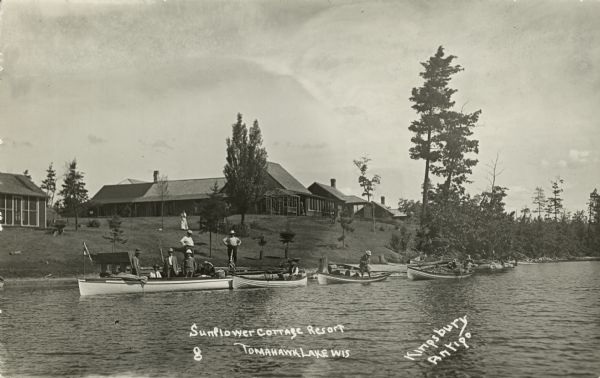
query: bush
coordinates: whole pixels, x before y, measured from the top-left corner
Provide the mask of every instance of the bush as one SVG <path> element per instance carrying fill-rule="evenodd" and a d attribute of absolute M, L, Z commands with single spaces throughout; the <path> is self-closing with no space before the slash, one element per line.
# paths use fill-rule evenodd
<path fill-rule="evenodd" d="M 60 234 L 62 234 L 67 223 L 66 220 L 62 219 L 58 219 L 54 221 L 53 227 L 55 231 L 55 233 Z"/>
<path fill-rule="evenodd" d="M 100 223 L 99 220 L 95 219 L 91 220 L 89 220 L 87 224 L 87 227 L 95 228 L 99 228 L 100 227 Z"/>

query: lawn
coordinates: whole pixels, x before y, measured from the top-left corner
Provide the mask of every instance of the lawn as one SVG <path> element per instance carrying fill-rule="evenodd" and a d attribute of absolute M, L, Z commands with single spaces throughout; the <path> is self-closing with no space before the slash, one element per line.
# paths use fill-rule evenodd
<path fill-rule="evenodd" d="M 289 257 L 300 257 L 300 265 L 306 268 L 316 268 L 321 257 L 326 257 L 331 261 L 339 263 L 357 263 L 365 248 L 373 251 L 372 263 L 379 262 L 380 258 L 390 262 L 404 261 L 405 257 L 388 249 L 392 233 L 398 233 L 396 224 L 377 223 L 375 232 L 371 232 L 371 222 L 356 220 L 352 224 L 356 231 L 347 235 L 346 246 L 342 247 L 338 239 L 341 234 L 341 226 L 326 218 L 246 215 L 246 223 L 250 225 L 250 235 L 242 238 L 242 244 L 238 252 L 238 266 L 265 267 L 277 266 L 283 261 L 284 247 L 279 238 L 279 233 L 288 227 L 297 235 L 289 247 Z M 100 217 L 100 228 L 87 227 L 88 219 L 80 219 L 80 229 L 75 231 L 74 220 L 70 218 L 63 234 L 54 236 L 50 230 L 17 228 L 5 228 L 0 234 L 0 274 L 6 278 L 38 278 L 50 275 L 54 277 L 74 277 L 83 274 L 83 241 L 92 253 L 112 252 L 112 244 L 103 237 L 109 235 L 108 220 Z M 180 246 L 179 241 L 185 232 L 179 229 L 179 217 L 166 217 L 162 228 L 160 217 L 122 218 L 122 227 L 127 243 L 117 245 L 116 251 L 132 251 L 138 248 L 142 250 L 141 261 L 143 267 L 161 263 L 161 246 L 165 257 L 168 247 Z M 216 266 L 227 266 L 227 253 L 222 241 L 225 235 L 212 234 L 212 254 L 209 249 L 209 234 L 198 232 L 198 217 L 188 217 L 188 221 L 194 232 L 193 238 L 198 246 L 197 260 L 209 260 Z M 265 239 L 264 258 L 259 260 L 260 247 L 256 239 L 262 235 Z M 86 273 L 98 271 L 98 267 L 86 260 Z M 227 220 L 231 223 L 239 223 L 239 216 L 232 216 Z M 414 227 L 408 225 L 409 229 L 414 233 Z"/>

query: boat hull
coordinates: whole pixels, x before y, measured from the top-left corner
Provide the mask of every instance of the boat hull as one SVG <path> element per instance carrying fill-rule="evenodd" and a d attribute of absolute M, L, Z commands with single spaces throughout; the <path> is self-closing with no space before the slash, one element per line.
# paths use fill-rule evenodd
<path fill-rule="evenodd" d="M 457 275 L 457 274 L 434 273 L 414 268 L 409 266 L 407 269 L 407 275 L 408 279 L 415 280 L 443 279 L 460 279 L 469 277 L 473 275 L 473 272 L 466 273 Z"/>
<path fill-rule="evenodd" d="M 334 275 L 323 273 L 317 273 L 317 279 L 318 283 L 322 285 L 337 284 L 358 283 L 362 283 L 362 284 L 382 281 L 388 278 L 392 273 L 387 273 L 380 275 L 376 277 L 368 278 L 362 278 L 352 277 L 340 275 Z"/>
<path fill-rule="evenodd" d="M 236 276 L 233 277 L 232 286 L 234 289 L 253 288 L 272 288 L 295 287 L 303 287 L 307 286 L 307 275 L 299 279 L 290 280 L 272 279 L 266 279 L 265 276 L 258 277 Z"/>
<path fill-rule="evenodd" d="M 119 278 L 93 278 L 91 279 L 78 279 L 78 283 L 81 296 L 116 294 L 138 294 L 161 292 L 184 291 L 215 290 L 232 288 L 232 278 L 184 278 L 148 280 L 145 283 L 140 280 L 130 280 Z"/>

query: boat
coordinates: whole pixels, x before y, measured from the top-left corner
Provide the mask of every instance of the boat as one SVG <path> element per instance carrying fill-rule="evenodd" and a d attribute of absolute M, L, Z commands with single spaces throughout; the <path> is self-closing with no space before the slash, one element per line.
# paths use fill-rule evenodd
<path fill-rule="evenodd" d="M 370 264 L 371 269 L 371 273 L 391 273 L 390 277 L 397 277 L 404 276 L 407 268 L 407 264 L 389 263 L 384 264 Z M 360 266 L 359 264 L 338 264 L 338 266 L 347 269 L 351 269 L 358 270 Z"/>
<path fill-rule="evenodd" d="M 474 272 L 473 270 L 460 272 L 447 271 L 439 270 L 439 271 L 420 269 L 416 267 L 412 266 L 407 266 L 407 277 L 412 280 L 442 279 L 457 279 L 466 278 L 472 276 Z"/>
<path fill-rule="evenodd" d="M 289 276 L 279 273 L 262 273 L 264 274 L 244 275 L 234 275 L 233 278 L 232 285 L 234 289 L 251 288 L 271 288 L 294 287 L 300 287 L 307 286 L 307 274 L 302 274 L 296 277 L 290 279 Z"/>
<path fill-rule="evenodd" d="M 116 294 L 136 294 L 179 291 L 187 291 L 232 289 L 232 277 L 227 275 L 224 269 L 219 269 L 214 276 L 203 275 L 192 277 L 150 278 L 143 272 L 148 269 L 141 267 L 142 275 L 135 275 L 127 273 L 131 257 L 128 252 L 118 252 L 90 254 L 84 243 L 84 249 L 88 254 L 93 262 L 101 266 L 100 277 L 88 278 L 78 278 L 79 291 L 81 296 Z M 121 272 L 116 274 L 115 269 Z"/>
<path fill-rule="evenodd" d="M 231 289 L 232 287 L 232 277 L 219 278 L 211 277 L 177 277 L 168 279 L 164 278 L 160 279 L 149 279 L 145 277 L 140 277 L 126 274 L 128 275 L 99 278 L 90 278 L 78 279 L 79 292 L 81 296 L 117 294 L 138 294 L 162 292 Z"/>
<path fill-rule="evenodd" d="M 334 284 L 357 283 L 367 284 L 368 283 L 383 281 L 393 274 L 391 272 L 376 274 L 372 274 L 371 277 L 347 276 L 346 275 L 332 274 L 319 272 L 316 273 L 317 279 L 319 284 L 323 285 Z"/>

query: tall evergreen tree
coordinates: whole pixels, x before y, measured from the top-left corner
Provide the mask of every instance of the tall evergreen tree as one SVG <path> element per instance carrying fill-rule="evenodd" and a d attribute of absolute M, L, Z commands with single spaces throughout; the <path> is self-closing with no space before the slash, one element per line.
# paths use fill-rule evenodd
<path fill-rule="evenodd" d="M 477 164 L 478 160 L 466 156 L 473 153 L 478 154 L 478 141 L 470 138 L 473 133 L 473 129 L 478 121 L 481 109 L 471 114 L 467 114 L 451 111 L 447 111 L 441 114 L 445 117 L 441 120 L 442 128 L 439 134 L 433 140 L 439 155 L 439 159 L 431 163 L 431 173 L 444 179 L 442 186 L 442 192 L 443 200 L 447 202 L 450 191 L 453 190 L 463 193 L 465 189 L 463 185 L 470 182 L 467 177 L 472 173 L 472 168 Z"/>
<path fill-rule="evenodd" d="M 116 250 L 116 243 L 124 244 L 128 241 L 124 236 L 124 232 L 121 228 L 121 224 L 122 222 L 119 216 L 115 214 L 108 222 L 109 224 L 110 232 L 108 236 L 103 236 L 103 238 L 110 241 L 112 245 L 112 251 L 115 252 Z"/>
<path fill-rule="evenodd" d="M 445 56 L 443 47 L 441 45 L 434 56 L 430 57 L 428 61 L 421 63 L 425 70 L 419 74 L 425 80 L 423 86 L 412 89 L 412 95 L 409 99 L 414 103 L 412 107 L 420 117 L 411 123 L 409 130 L 415 134 L 411 139 L 414 145 L 409 150 L 411 158 L 417 160 L 421 159 L 425 160 L 425 169 L 424 173 L 421 221 L 422 226 L 427 216 L 428 199 L 430 188 L 430 165 L 438 161 L 442 156 L 433 144 L 443 131 L 442 119 L 446 117 L 446 112 L 454 106 L 452 95 L 457 91 L 448 87 L 451 76 L 461 71 L 462 67 L 451 63 L 456 57 L 452 55 Z"/>
<path fill-rule="evenodd" d="M 554 217 L 554 221 L 558 221 L 559 216 L 563 208 L 563 203 L 562 205 L 563 200 L 561 197 L 563 190 L 561 186 L 564 182 L 562 178 L 558 177 L 555 181 L 551 181 L 552 185 L 552 196 L 547 199 L 547 212 Z"/>
<path fill-rule="evenodd" d="M 248 130 L 242 119 L 242 114 L 238 113 L 236 123 L 232 125 L 232 137 L 226 139 L 226 164 L 224 168 L 224 173 L 227 183 L 225 189 L 232 203 L 241 215 L 241 223 L 244 224 L 246 213 L 265 195 L 265 182 L 267 163 L 267 151 L 262 145 L 262 138 L 260 128 L 257 120 L 255 120 L 253 126 Z"/>
<path fill-rule="evenodd" d="M 543 211 L 546 207 L 547 202 L 544 191 L 542 187 L 536 187 L 535 190 L 533 200 L 534 208 L 533 212 L 538 214 L 538 220 L 541 220 L 541 216 Z"/>
<path fill-rule="evenodd" d="M 83 204 L 88 200 L 87 189 L 85 188 L 84 173 L 78 170 L 76 159 L 73 159 L 71 162 L 67 163 L 67 172 L 65 173 L 62 188 L 59 194 L 63 197 L 62 204 L 66 212 L 75 215 L 75 229 L 78 230 L 78 216 Z"/>
<path fill-rule="evenodd" d="M 50 198 L 49 206 L 52 206 L 54 201 L 54 197 L 56 190 L 56 172 L 53 168 L 53 163 L 50 164 L 47 170 L 47 174 L 46 178 L 42 181 L 41 188 L 46 191 L 46 195 Z"/>

